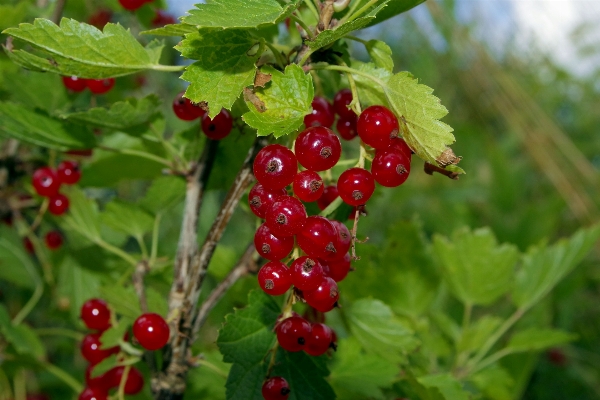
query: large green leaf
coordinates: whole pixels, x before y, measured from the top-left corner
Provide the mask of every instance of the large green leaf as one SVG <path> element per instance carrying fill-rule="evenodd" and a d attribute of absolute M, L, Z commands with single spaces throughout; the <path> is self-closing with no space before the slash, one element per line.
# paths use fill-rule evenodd
<path fill-rule="evenodd" d="M 243 119 L 247 124 L 256 129 L 258 136 L 266 136 L 272 133 L 277 138 L 295 131 L 303 124 L 304 116 L 311 112 L 310 108 L 314 95 L 314 89 L 311 75 L 304 72 L 298 65 L 293 64 L 286 67 L 284 73 L 267 66 L 260 69 L 263 73 L 272 75 L 272 79 L 265 88 L 255 88 L 255 94 L 264 105 L 264 110 L 259 110 L 250 102 L 246 102 L 250 111 L 243 115 Z"/>
<path fill-rule="evenodd" d="M 102 222 L 114 229 L 128 234 L 135 237 L 140 237 L 153 230 L 154 218 L 136 205 L 117 200 L 114 200 L 107 204 L 104 211 L 101 215 Z"/>
<path fill-rule="evenodd" d="M 41 281 L 35 266 L 30 258 L 25 251 L 22 240 L 18 235 L 16 231 L 4 225 L 0 225 L 0 279 L 5 280 L 17 286 L 31 289 L 35 288 L 37 282 Z"/>
<path fill-rule="evenodd" d="M 99 289 L 101 282 L 101 276 L 83 267 L 72 257 L 65 257 L 58 266 L 56 295 L 60 298 L 68 299 L 69 311 L 72 321 L 76 322 L 80 322 L 80 311 L 84 302 L 99 295 Z"/>
<path fill-rule="evenodd" d="M 387 43 L 379 40 L 370 40 L 364 44 L 367 51 L 373 63 L 378 67 L 386 70 L 392 72 L 394 67 L 394 63 L 392 57 L 392 51 L 390 47 Z"/>
<path fill-rule="evenodd" d="M 59 76 L 23 70 L 19 68 L 19 70 L 13 73 L 5 73 L 5 80 L 3 83 L 4 88 L 11 94 L 11 101 L 17 102 L 31 109 L 38 109 L 43 110 L 50 114 L 56 114 L 62 112 L 70 106 L 70 102 L 65 88 Z"/>
<path fill-rule="evenodd" d="M 230 28 L 245 28 L 250 29 L 261 28 L 270 25 L 276 24 L 286 19 L 300 4 L 300 0 L 292 0 L 288 3 L 282 6 L 277 0 L 207 0 L 205 4 L 197 4 L 195 9 L 188 11 L 190 15 L 183 18 L 183 23 L 204 27 L 221 28 L 225 29 Z"/>
<path fill-rule="evenodd" d="M 480 305 L 489 305 L 510 290 L 514 274 L 514 268 L 519 256 L 516 247 L 508 244 L 498 245 L 494 236 L 490 229 L 486 228 L 479 229 L 472 232 L 466 228 L 455 231 L 451 240 L 441 236 L 435 236 L 433 248 L 442 269 L 445 279 L 454 295 L 465 304 Z"/>
<path fill-rule="evenodd" d="M 71 187 L 65 191 L 70 200 L 70 206 L 68 214 L 61 219 L 65 230 L 75 230 L 90 240 L 94 241 L 100 238 L 100 223 L 97 203 L 93 200 L 87 198 L 83 192 L 75 187 Z"/>
<path fill-rule="evenodd" d="M 434 375 L 429 375 L 417 378 L 419 383 L 429 389 L 436 389 L 448 400 L 469 400 L 471 396 L 468 392 L 463 389 L 461 383 L 449 374 L 438 374 Z"/>
<path fill-rule="evenodd" d="M 555 329 L 549 329 L 531 328 L 526 330 L 520 331 L 512 335 L 504 350 L 514 353 L 518 352 L 537 351 L 556 346 L 568 343 L 576 339 L 577 335 L 567 332 Z"/>
<path fill-rule="evenodd" d="M 41 57 L 23 50 L 6 51 L 10 58 L 17 63 L 29 69 L 53 72 L 68 76 L 73 75 L 81 77 L 98 79 L 126 75 L 150 69 L 161 70 L 172 70 L 172 68 L 160 65 L 159 60 L 162 46 L 153 41 L 145 48 L 136 40 L 130 32 L 118 24 L 109 23 L 105 27 L 103 32 L 92 26 L 69 19 L 63 18 L 59 26 L 48 20 L 42 19 L 36 19 L 33 24 L 20 24 L 18 28 L 8 28 L 3 33 L 26 42 L 46 57 Z"/>
<path fill-rule="evenodd" d="M 185 195 L 186 185 L 185 180 L 180 177 L 172 176 L 166 176 L 155 179 L 140 202 L 140 206 L 154 214 L 162 213 L 171 207 L 182 201 Z"/>
<path fill-rule="evenodd" d="M 202 30 L 204 31 L 187 34 L 185 38 L 176 48 L 183 56 L 197 61 L 187 68 L 181 79 L 191 82 L 184 96 L 195 102 L 206 101 L 209 107 L 209 116 L 212 118 L 220 112 L 222 108 L 230 109 L 245 87 L 253 84 L 256 70 L 255 64 L 261 54 L 262 45 L 246 31 L 242 30 Z"/>
<path fill-rule="evenodd" d="M 291 391 L 288 400 L 332 400 L 337 398 L 336 394 L 324 378 L 330 374 L 323 357 L 312 357 L 303 352 L 289 352 L 280 348 L 279 347 L 276 359 L 276 363 L 273 370 L 273 375 L 285 377 L 290 386 Z"/>
<path fill-rule="evenodd" d="M 169 24 L 159 28 L 148 30 L 141 32 L 141 34 L 149 35 L 162 36 L 182 36 L 199 30 L 195 25 L 185 24 L 181 24 Z"/>

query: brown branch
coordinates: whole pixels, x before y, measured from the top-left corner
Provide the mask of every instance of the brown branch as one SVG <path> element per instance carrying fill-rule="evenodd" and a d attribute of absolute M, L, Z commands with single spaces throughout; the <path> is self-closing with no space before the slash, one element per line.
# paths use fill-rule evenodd
<path fill-rule="evenodd" d="M 57 0 L 56 3 L 51 19 L 51 21 L 55 23 L 55 24 L 59 24 L 62 17 L 64 8 L 66 4 L 66 0 Z"/>
<path fill-rule="evenodd" d="M 448 177 L 449 178 L 454 180 L 458 180 L 460 174 L 456 172 L 448 171 L 442 168 L 429 163 L 425 162 L 424 167 L 424 172 L 428 174 L 429 175 L 433 175 L 434 171 Z"/>

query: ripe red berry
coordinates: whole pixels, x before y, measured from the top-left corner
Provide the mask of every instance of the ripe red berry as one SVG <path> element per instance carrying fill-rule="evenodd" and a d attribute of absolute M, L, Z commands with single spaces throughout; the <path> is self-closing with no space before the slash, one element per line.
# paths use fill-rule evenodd
<path fill-rule="evenodd" d="M 265 293 L 275 296 L 282 295 L 288 291 L 292 284 L 290 271 L 286 265 L 279 261 L 270 261 L 260 268 L 258 275 L 258 281 L 260 286 Z"/>
<path fill-rule="evenodd" d="M 324 277 L 317 289 L 303 292 L 304 298 L 309 305 L 322 312 L 327 312 L 333 309 L 339 298 L 339 290 L 335 281 L 329 277 Z"/>
<path fill-rule="evenodd" d="M 279 237 L 292 236 L 300 232 L 307 218 L 307 216 L 305 208 L 301 201 L 291 196 L 286 195 L 277 197 L 266 214 L 266 223 L 273 235 Z"/>
<path fill-rule="evenodd" d="M 339 118 L 336 124 L 336 128 L 339 134 L 343 139 L 348 141 L 353 139 L 358 136 L 357 129 L 357 117 L 354 115 L 348 118 Z"/>
<path fill-rule="evenodd" d="M 144 384 L 144 380 L 143 376 L 140 371 L 133 367 L 131 367 L 127 375 L 126 380 L 124 387 L 124 393 L 130 395 L 134 395 L 140 392 L 143 388 Z M 125 371 L 125 367 L 121 366 L 111 369 L 107 374 L 107 378 L 109 387 L 114 388 L 118 388 L 124 376 Z"/>
<path fill-rule="evenodd" d="M 37 194 L 41 196 L 49 197 L 57 194 L 60 188 L 61 183 L 55 171 L 49 167 L 42 167 L 35 171 L 32 177 L 32 184 Z"/>
<path fill-rule="evenodd" d="M 115 83 L 115 78 L 109 78 L 105 79 L 94 80 L 94 79 L 87 80 L 87 86 L 93 94 L 103 94 L 108 92 L 114 87 Z"/>
<path fill-rule="evenodd" d="M 80 394 L 78 398 L 78 400 L 108 400 L 108 395 L 105 391 L 95 388 L 85 388 Z"/>
<path fill-rule="evenodd" d="M 62 245 L 63 241 L 63 238 L 61 234 L 57 231 L 49 231 L 45 236 L 45 242 L 47 247 L 51 250 L 55 250 L 59 249 Z"/>
<path fill-rule="evenodd" d="M 336 229 L 338 236 L 339 240 L 337 249 L 340 253 L 339 258 L 344 254 L 348 252 L 351 246 L 352 242 L 352 237 L 350 232 L 348 228 L 342 222 L 335 220 L 330 220 Z"/>
<path fill-rule="evenodd" d="M 57 172 L 58 177 L 61 183 L 69 185 L 76 184 L 80 180 L 81 176 L 81 172 L 79 168 L 79 164 L 75 161 L 65 160 L 58 165 Z"/>
<path fill-rule="evenodd" d="M 307 339 L 306 344 L 304 349 L 306 353 L 312 356 L 319 356 L 325 354 L 330 347 L 332 340 L 332 330 L 327 325 L 320 323 L 313 323 L 311 327 L 311 332 Z"/>
<path fill-rule="evenodd" d="M 257 230 L 255 234 L 254 241 L 255 247 L 259 255 L 269 260 L 278 261 L 284 258 L 292 251 L 294 244 L 294 239 L 292 236 L 288 236 L 279 238 L 272 234 L 270 230 L 266 224 L 262 224 Z"/>
<path fill-rule="evenodd" d="M 48 211 L 52 214 L 58 216 L 64 214 L 69 208 L 69 199 L 65 195 L 61 194 L 57 194 L 50 197 L 49 202 Z"/>
<path fill-rule="evenodd" d="M 23 245 L 26 250 L 29 254 L 34 254 L 35 250 L 34 249 L 33 243 L 31 241 L 28 237 L 24 237 L 23 240 Z"/>
<path fill-rule="evenodd" d="M 163 10 L 156 10 L 156 13 L 154 18 L 151 22 L 152 26 L 155 27 L 162 27 L 166 25 L 173 24 L 177 22 L 175 18 L 174 17 Z"/>
<path fill-rule="evenodd" d="M 170 333 L 169 327 L 163 317 L 155 313 L 146 313 L 137 318 L 133 325 L 133 334 L 140 344 L 143 347 L 148 350 L 157 350 L 165 346 L 169 339 Z"/>
<path fill-rule="evenodd" d="M 298 170 L 296 157 L 292 151 L 281 145 L 277 144 L 273 144 L 265 147 L 258 153 L 254 161 L 253 166 L 254 174 L 259 182 L 268 190 L 279 190 L 284 188 L 292 182 Z"/>
<path fill-rule="evenodd" d="M 310 323 L 301 317 L 297 316 L 291 316 L 278 324 L 276 327 L 276 334 L 279 345 L 284 349 L 291 352 L 295 352 L 303 350 L 306 342 L 306 338 L 309 336 L 311 328 Z"/>
<path fill-rule="evenodd" d="M 312 202 L 318 200 L 322 195 L 324 190 L 324 186 L 322 178 L 316 172 L 308 170 L 297 173 L 293 182 L 293 188 L 294 194 L 304 202 Z"/>
<path fill-rule="evenodd" d="M 306 127 L 323 126 L 329 128 L 333 125 L 334 120 L 335 116 L 333 108 L 329 102 L 325 98 L 321 97 L 315 97 L 311 105 L 312 107 L 312 112 L 304 117 L 304 123 Z"/>
<path fill-rule="evenodd" d="M 323 267 L 326 275 L 332 278 L 334 281 L 339 282 L 346 278 L 351 268 L 351 258 L 349 253 L 346 253 L 342 259 L 334 260 L 329 261 L 319 260 Z"/>
<path fill-rule="evenodd" d="M 361 168 L 350 168 L 342 173 L 339 178 L 337 184 L 338 192 L 343 201 L 348 204 L 354 206 L 362 205 L 366 203 L 372 195 L 375 189 L 375 183 L 373 177 L 369 171 Z"/>
<path fill-rule="evenodd" d="M 371 106 L 364 110 L 359 117 L 357 123 L 357 130 L 358 134 L 365 143 L 376 149 L 384 149 L 392 144 L 392 140 L 399 136 L 399 126 L 396 116 L 390 110 L 383 106 Z"/>
<path fill-rule="evenodd" d="M 336 113 L 342 118 L 349 119 L 347 118 L 356 117 L 356 115 L 352 109 L 348 108 L 353 99 L 352 93 L 350 89 L 342 89 L 335 95 L 334 100 L 333 107 Z"/>
<path fill-rule="evenodd" d="M 88 365 L 85 372 L 85 382 L 87 387 L 92 389 L 96 389 L 103 392 L 107 392 L 110 388 L 109 383 L 107 379 L 107 373 L 94 377 L 92 377 L 92 371 L 95 366 Z"/>
<path fill-rule="evenodd" d="M 194 107 L 189 100 L 183 96 L 185 92 L 182 92 L 177 95 L 173 101 L 172 106 L 174 112 L 177 117 L 182 120 L 187 121 L 191 121 L 198 118 L 202 116 L 201 114 L 195 112 L 191 107 Z"/>
<path fill-rule="evenodd" d="M 75 76 L 64 76 L 62 77 L 63 85 L 69 90 L 75 92 L 81 92 L 86 89 L 87 85 L 87 80 L 85 79 L 79 78 Z"/>
<path fill-rule="evenodd" d="M 372 175 L 375 181 L 381 185 L 387 187 L 397 187 L 404 183 L 407 179 L 410 173 L 410 158 L 403 152 L 393 148 L 390 148 L 382 150 L 377 150 L 371 166 Z"/>
<path fill-rule="evenodd" d="M 323 210 L 330 204 L 339 196 L 337 186 L 333 185 L 329 185 L 324 188 L 323 195 L 317 200 L 317 204 L 319 208 L 319 209 Z"/>
<path fill-rule="evenodd" d="M 96 12 L 88 18 L 88 23 L 96 27 L 97 28 L 102 30 L 107 23 L 111 20 L 112 16 L 112 12 L 109 10 L 101 9 Z M 85 90 L 85 85 L 84 88 Z"/>
<path fill-rule="evenodd" d="M 412 156 L 413 152 L 403 138 L 397 138 L 393 140 L 388 150 L 390 150 L 394 149 L 403 153 L 410 159 Z"/>
<path fill-rule="evenodd" d="M 265 400 L 287 400 L 291 391 L 287 382 L 284 378 L 280 377 L 272 377 L 264 382 L 262 389 L 262 395 Z"/>
<path fill-rule="evenodd" d="M 93 149 L 81 149 L 79 150 L 70 150 L 65 152 L 66 154 L 74 156 L 85 157 L 91 157 L 93 153 Z"/>
<path fill-rule="evenodd" d="M 299 247 L 307 254 L 312 257 L 328 259 L 332 253 L 336 252 L 335 244 L 337 243 L 338 237 L 336 229 L 327 218 L 320 216 L 310 216 L 307 219 L 302 230 L 297 234 L 296 239 Z"/>
<path fill-rule="evenodd" d="M 119 349 L 118 347 L 115 347 L 103 350 L 101 347 L 102 346 L 100 340 L 101 333 L 96 333 L 92 334 L 89 334 L 85 336 L 81 344 L 81 352 L 83 356 L 91 365 L 95 365 L 111 355 L 118 353 Z"/>
<path fill-rule="evenodd" d="M 142 7 L 147 1 L 145 0 L 119 0 L 119 2 L 123 8 L 130 11 L 134 11 Z"/>
<path fill-rule="evenodd" d="M 276 197 L 284 195 L 287 195 L 287 191 L 283 189 L 272 191 L 265 189 L 264 186 L 257 182 L 250 191 L 248 196 L 248 200 L 251 211 L 257 216 L 261 218 L 265 218 L 265 214 L 270 208 L 272 204 Z"/>
<path fill-rule="evenodd" d="M 315 171 L 324 171 L 329 169 L 336 165 L 340 158 L 341 154 L 341 144 L 339 138 L 328 128 L 321 126 L 308 128 L 299 134 L 296 140 L 295 147 L 295 152 L 298 162 L 307 169 Z"/>
<path fill-rule="evenodd" d="M 206 113 L 202 118 L 201 124 L 204 134 L 209 138 L 215 140 L 220 140 L 228 136 L 232 130 L 233 124 L 233 120 L 229 111 L 223 108 L 220 113 L 216 115 L 214 119 L 211 119 Z"/>
<path fill-rule="evenodd" d="M 568 364 L 568 360 L 566 354 L 560 349 L 556 348 L 552 348 L 547 351 L 547 355 L 549 362 L 557 366 L 563 367 Z"/>
<path fill-rule="evenodd" d="M 303 291 L 316 289 L 320 284 L 323 277 L 323 268 L 316 258 L 311 258 L 306 256 L 302 256 L 295 260 L 290 267 L 292 283 L 296 288 Z"/>

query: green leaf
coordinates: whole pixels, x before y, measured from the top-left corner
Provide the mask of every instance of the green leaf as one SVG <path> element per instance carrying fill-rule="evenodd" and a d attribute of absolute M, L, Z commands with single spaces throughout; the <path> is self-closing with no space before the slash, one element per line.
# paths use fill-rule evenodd
<path fill-rule="evenodd" d="M 285 20 L 300 4 L 300 0 L 292 0 L 283 6 L 277 0 L 207 0 L 205 4 L 197 4 L 195 9 L 188 11 L 190 15 L 183 18 L 182 21 L 186 24 L 195 25 L 201 28 L 205 27 L 229 29 L 230 28 L 241 28 L 252 29 L 261 28 L 270 25 L 277 24 Z"/>
<path fill-rule="evenodd" d="M 113 368 L 117 366 L 118 362 L 117 355 L 113 354 L 108 357 L 104 359 L 99 363 L 94 366 L 91 372 L 91 377 L 98 377 L 104 374 Z"/>
<path fill-rule="evenodd" d="M 0 104 L 0 132 L 25 142 L 40 146 L 59 150 L 80 149 L 88 149 L 94 147 L 95 143 L 95 138 L 92 132 L 71 125 L 65 124 L 40 112 L 32 110 L 22 105 L 14 103 L 5 102 Z"/>
<path fill-rule="evenodd" d="M 578 230 L 570 239 L 564 239 L 549 247 L 544 246 L 532 248 L 523 258 L 522 266 L 516 273 L 515 286 L 511 297 L 515 305 L 521 308 L 528 308 L 540 301 L 545 296 L 571 271 L 575 268 L 590 251 L 600 236 L 600 225 L 596 225 L 590 228 Z"/>
<path fill-rule="evenodd" d="M 469 380 L 487 396 L 492 400 L 505 400 L 514 398 L 512 391 L 512 389 L 515 383 L 513 378 L 509 372 L 497 365 L 493 365 L 484 369 L 469 377 Z"/>
<path fill-rule="evenodd" d="M 487 339 L 499 328 L 503 321 L 502 319 L 491 315 L 484 315 L 474 323 L 470 325 L 468 329 L 463 334 L 457 344 L 457 352 L 473 352 L 481 348 Z"/>
<path fill-rule="evenodd" d="M 478 229 L 472 232 L 466 228 L 455 231 L 451 241 L 441 236 L 434 236 L 433 249 L 438 259 L 445 278 L 448 283 L 453 294 L 465 304 L 480 305 L 488 305 L 492 303 L 509 290 L 514 276 L 514 268 L 519 256 L 518 250 L 513 246 L 508 244 L 498 245 L 496 239 L 489 228 Z"/>
<path fill-rule="evenodd" d="M 399 361 L 403 359 L 407 352 L 411 351 L 418 345 L 418 341 L 413 334 L 392 312 L 389 306 L 378 300 L 370 299 L 363 299 L 355 302 L 351 305 L 346 313 L 347 318 L 352 332 L 355 337 L 367 351 L 378 355 L 386 360 Z"/>
<path fill-rule="evenodd" d="M 374 64 L 378 67 L 386 70 L 392 72 L 394 67 L 394 63 L 392 57 L 392 51 L 390 47 L 385 42 L 378 40 L 370 40 L 364 44 L 370 57 Z"/>
<path fill-rule="evenodd" d="M 573 341 L 577 339 L 577 335 L 564 331 L 553 329 L 530 328 L 526 330 L 520 331 L 513 334 L 504 350 L 512 352 L 511 353 L 532 351 L 536 351 L 564 344 Z"/>
<path fill-rule="evenodd" d="M 172 176 L 164 176 L 153 180 L 144 197 L 140 202 L 140 206 L 154 214 L 161 213 L 181 202 L 185 196 L 186 184 L 185 180 L 180 177 Z"/>
<path fill-rule="evenodd" d="M 70 103 L 66 90 L 60 77 L 56 75 L 51 75 L 20 69 L 13 73 L 5 73 L 5 80 L 3 84 L 7 92 L 10 92 L 12 100 L 21 104 L 31 109 L 38 109 L 43 110 L 50 114 L 54 114 L 59 113 L 69 107 Z"/>
<path fill-rule="evenodd" d="M 225 392 L 226 378 L 230 369 L 230 364 L 226 364 L 222 362 L 222 357 L 217 350 L 202 351 L 203 359 L 212 364 L 212 368 L 192 368 L 189 370 L 187 383 L 186 396 L 190 396 L 193 399 L 224 399 L 226 396 Z"/>
<path fill-rule="evenodd" d="M 113 310 L 124 317 L 134 320 L 142 313 L 139 305 L 139 301 L 132 286 L 126 287 L 115 285 L 100 287 L 100 293 L 103 299 L 110 305 Z"/>
<path fill-rule="evenodd" d="M 123 339 L 127 331 L 132 324 L 134 320 L 124 317 L 119 320 L 117 325 L 113 325 L 108 329 L 101 334 L 100 341 L 102 345 L 100 349 L 108 349 L 112 347 L 118 346 Z"/>
<path fill-rule="evenodd" d="M 150 30 L 143 31 L 140 33 L 146 35 L 165 36 L 181 36 L 198 31 L 198 28 L 194 25 L 182 23 L 183 24 L 169 24 L 162 27 Z"/>
<path fill-rule="evenodd" d="M 146 293 L 147 303 L 149 312 L 153 312 L 166 317 L 168 313 L 168 309 L 167 296 L 162 294 L 153 288 L 146 287 Z"/>
<path fill-rule="evenodd" d="M 67 114 L 62 117 L 68 120 L 79 123 L 116 130 L 124 130 L 128 128 L 147 123 L 157 112 L 161 102 L 156 95 L 150 95 L 138 100 L 134 98 L 114 103 L 108 108 L 92 108 L 86 111 Z"/>
<path fill-rule="evenodd" d="M 153 230 L 154 218 L 136 205 L 127 203 L 118 200 L 114 200 L 107 204 L 104 211 L 101 215 L 102 222 L 114 229 L 128 234 L 134 237 L 140 237 Z"/>
<path fill-rule="evenodd" d="M 68 214 L 61 219 L 65 230 L 75 230 L 92 241 L 96 240 L 100 238 L 100 223 L 97 203 L 93 200 L 87 198 L 85 194 L 79 189 L 74 187 L 64 189 L 65 193 L 69 198 L 70 204 Z"/>
<path fill-rule="evenodd" d="M 16 325 L 16 326 L 11 323 L 11 319 L 6 308 L 3 304 L 0 304 L 0 330 L 6 342 L 11 343 L 17 353 L 23 355 L 30 355 L 38 359 L 41 359 L 45 357 L 45 349 L 39 338 L 33 330 L 24 324 Z"/>
<path fill-rule="evenodd" d="M 264 103 L 265 111 L 261 113 L 252 103 L 246 102 L 250 111 L 243 115 L 243 120 L 253 128 L 257 129 L 258 136 L 266 136 L 272 133 L 278 138 L 295 131 L 303 124 L 304 116 L 311 112 L 311 105 L 314 95 L 314 89 L 311 75 L 304 72 L 298 65 L 293 64 L 287 66 L 283 73 L 265 65 L 261 70 L 264 73 L 272 75 L 272 79 L 265 88 L 259 88 L 255 90 L 256 96 Z"/>
<path fill-rule="evenodd" d="M 27 2 L 23 1 L 18 3 L 15 5 L 8 5 L 0 4 L 0 31 L 7 28 L 15 25 L 21 22 L 26 16 L 29 5 Z"/>
<path fill-rule="evenodd" d="M 34 289 L 37 283 L 42 281 L 33 262 L 24 249 L 22 239 L 18 236 L 16 231 L 6 226 L 2 225 L 0 227 L 0 279 L 7 281 L 17 286 L 29 289 Z"/>
<path fill-rule="evenodd" d="M 376 105 L 384 105 L 389 107 L 388 100 L 381 86 L 372 80 L 360 75 L 355 75 L 354 78 L 356 82 L 360 100 L 365 106 Z M 392 75 L 387 69 L 379 68 L 373 63 L 364 63 L 353 60 L 352 67 L 371 76 L 372 76 L 383 82 L 387 81 Z"/>
<path fill-rule="evenodd" d="M 46 58 L 35 55 L 22 50 L 6 51 L 7 55 L 17 63 L 26 68 L 57 73 L 68 76 L 74 75 L 79 77 L 97 79 L 121 76 L 150 69 L 163 70 L 170 70 L 174 68 L 158 65 L 162 46 L 153 41 L 145 48 L 136 40 L 130 32 L 118 24 L 107 23 L 103 32 L 90 25 L 65 18 L 61 20 L 60 27 L 48 20 L 38 18 L 33 23 L 20 24 L 18 28 L 7 28 L 3 33 L 22 40 L 41 52 Z"/>
<path fill-rule="evenodd" d="M 188 67 L 181 78 L 191 83 L 186 91 L 185 96 L 194 102 L 207 101 L 209 108 L 209 117 L 214 118 L 223 108 L 230 109 L 245 87 L 253 84 L 256 70 L 255 64 L 261 54 L 262 45 L 246 31 L 240 30 L 217 31 L 213 30 L 205 31 L 197 32 L 186 35 L 185 39 L 175 48 L 181 52 L 183 56 L 197 61 Z"/>
<path fill-rule="evenodd" d="M 438 389 L 445 399 L 450 400 L 469 400 L 471 396 L 462 387 L 461 383 L 449 374 L 438 374 L 434 375 L 430 375 L 417 378 L 418 382 L 427 388 L 433 388 Z"/>
<path fill-rule="evenodd" d="M 234 363 L 231 368 L 226 383 L 226 400 L 262 400 L 264 399 L 261 393 L 261 389 L 268 369 L 268 365 L 264 363 L 258 363 L 253 365 L 245 366 L 240 364 Z"/>
<path fill-rule="evenodd" d="M 273 371 L 274 375 L 284 377 L 287 381 L 292 389 L 290 394 L 288 400 L 332 400 L 337 398 L 336 394 L 324 378 L 329 375 L 329 371 L 326 366 L 324 357 L 312 357 L 303 352 L 289 352 L 279 347 L 277 354 L 276 361 Z"/>
<path fill-rule="evenodd" d="M 73 258 L 69 256 L 64 259 L 58 267 L 57 280 L 57 289 L 56 293 L 59 298 L 62 297 L 69 300 L 69 313 L 72 321 L 76 322 L 80 322 L 80 311 L 84 302 L 92 298 L 98 297 L 100 284 L 100 276 L 84 268 Z"/>

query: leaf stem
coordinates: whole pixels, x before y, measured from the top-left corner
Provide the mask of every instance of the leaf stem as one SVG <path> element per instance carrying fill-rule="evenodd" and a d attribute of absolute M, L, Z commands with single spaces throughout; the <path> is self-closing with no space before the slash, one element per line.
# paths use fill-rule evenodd
<path fill-rule="evenodd" d="M 155 65 L 150 68 L 151 69 L 156 71 L 169 72 L 173 72 L 182 71 L 187 68 L 185 67 L 187 66 L 180 66 L 164 65 L 158 64 L 160 65 Z"/>
<path fill-rule="evenodd" d="M 338 25 L 342 25 L 346 22 L 347 22 L 349 18 L 353 15 L 355 11 L 360 5 L 362 1 L 360 0 L 354 0 L 352 5 L 349 10 L 341 20 L 340 20 Z"/>
<path fill-rule="evenodd" d="M 173 167 L 170 161 L 164 158 L 143 151 L 130 149 L 118 149 L 112 148 L 105 146 L 99 146 L 99 148 L 103 150 L 110 151 L 123 154 L 136 156 L 152 160 L 159 163 L 171 168 Z"/>
<path fill-rule="evenodd" d="M 265 45 L 270 49 L 274 56 L 278 64 L 283 68 L 285 68 L 286 64 L 287 64 L 280 51 L 271 43 L 267 41 L 265 41 Z"/>
<path fill-rule="evenodd" d="M 314 34 L 311 30 L 309 26 L 300 18 L 295 15 L 292 14 L 290 17 L 293 21 L 297 23 L 303 28 L 307 35 L 309 40 L 314 40 Z"/>
<path fill-rule="evenodd" d="M 504 349 L 500 350 L 495 353 L 484 359 L 473 367 L 469 372 L 469 374 L 473 374 L 477 372 L 498 361 L 504 357 L 514 353 L 514 351 L 505 347 Z"/>
<path fill-rule="evenodd" d="M 320 17 L 318 12 L 317 7 L 315 3 L 313 3 L 313 0 L 305 0 L 305 4 L 310 10 L 314 16 L 317 21 L 318 21 Z M 319 0 L 314 0 L 317 1 Z"/>
<path fill-rule="evenodd" d="M 139 246 L 142 254 L 142 258 L 146 260 L 147 260 L 149 256 L 148 249 L 144 241 L 143 236 L 139 235 L 135 235 L 135 237 L 134 237 L 138 243 Z"/>
<path fill-rule="evenodd" d="M 380 0 L 370 0 L 370 1 L 357 11 L 352 14 L 347 14 L 347 16 L 349 15 L 348 19 L 343 22 L 350 22 L 356 19 L 366 12 L 366 11 L 378 2 Z"/>
<path fill-rule="evenodd" d="M 60 336 L 70 338 L 76 341 L 80 341 L 84 339 L 84 334 L 76 331 L 63 328 L 40 328 L 33 331 L 40 336 Z"/>
<path fill-rule="evenodd" d="M 13 325 L 18 325 L 22 323 L 27 316 L 33 309 L 42 297 L 44 289 L 43 284 L 40 280 L 36 285 L 36 287 L 32 296 L 28 301 L 13 319 L 12 322 Z"/>
<path fill-rule="evenodd" d="M 133 257 L 124 251 L 117 247 L 112 245 L 100 238 L 95 238 L 91 240 L 99 246 L 108 251 L 118 256 L 133 266 L 137 265 L 137 260 Z"/>
<path fill-rule="evenodd" d="M 215 372 L 219 375 L 224 378 L 228 378 L 228 374 L 221 370 L 215 365 L 203 358 L 201 358 L 197 360 L 198 365 L 206 367 Z"/>
<path fill-rule="evenodd" d="M 58 367 L 49 363 L 43 362 L 39 364 L 50 373 L 59 379 L 72 388 L 75 393 L 79 393 L 83 391 L 83 387 L 78 381 L 65 371 Z"/>
<path fill-rule="evenodd" d="M 335 200 L 330 203 L 319 215 L 325 217 L 332 214 L 335 210 L 341 206 L 343 202 L 341 198 L 342 197 L 337 196 Z"/>

